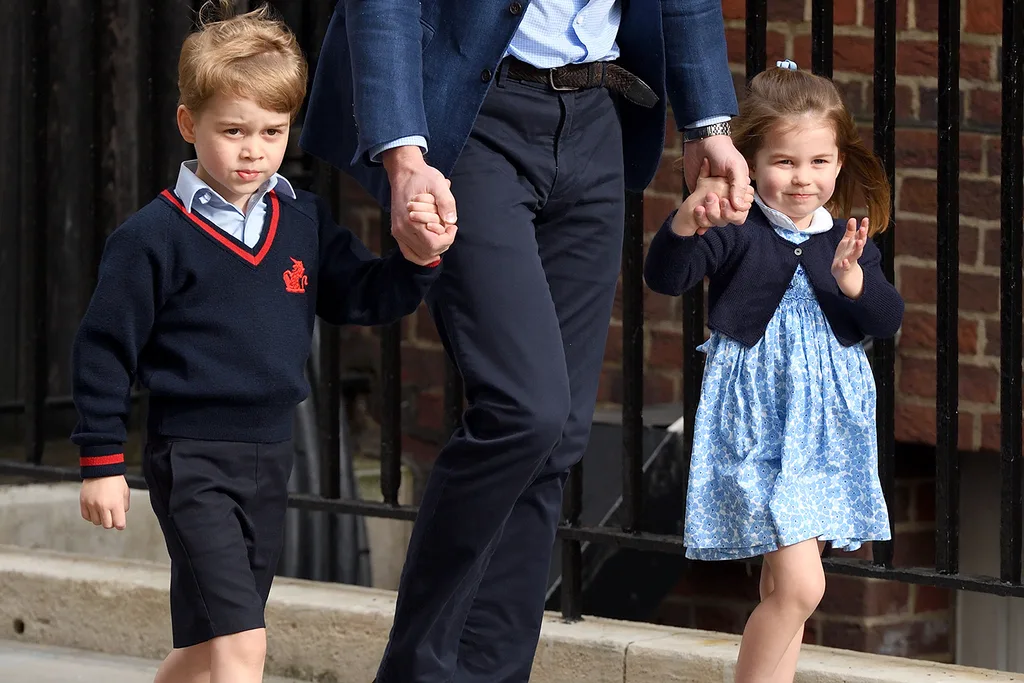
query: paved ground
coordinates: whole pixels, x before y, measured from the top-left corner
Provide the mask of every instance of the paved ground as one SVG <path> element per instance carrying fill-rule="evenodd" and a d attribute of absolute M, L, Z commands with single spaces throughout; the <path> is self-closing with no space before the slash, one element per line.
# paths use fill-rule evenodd
<path fill-rule="evenodd" d="M 136 658 L 113 656 L 62 648 L 38 646 L 0 640 L 0 683 L 151 683 L 158 663 Z M 268 677 L 264 683 L 300 683 L 289 679 Z"/>

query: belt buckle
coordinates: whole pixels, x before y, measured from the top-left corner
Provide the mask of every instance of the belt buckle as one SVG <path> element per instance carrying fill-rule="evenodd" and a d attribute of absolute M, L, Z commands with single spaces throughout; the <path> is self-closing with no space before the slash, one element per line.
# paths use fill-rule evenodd
<path fill-rule="evenodd" d="M 565 91 L 565 92 L 578 90 L 579 88 L 570 86 L 568 87 L 561 87 L 557 86 L 554 82 L 554 73 L 558 67 L 553 68 L 548 68 L 548 81 L 551 88 L 556 91 Z"/>

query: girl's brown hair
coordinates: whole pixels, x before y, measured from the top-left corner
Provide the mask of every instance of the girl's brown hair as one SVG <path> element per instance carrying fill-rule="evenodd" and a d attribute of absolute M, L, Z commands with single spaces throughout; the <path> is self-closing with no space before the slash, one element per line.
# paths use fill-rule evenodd
<path fill-rule="evenodd" d="M 859 200 L 867 204 L 871 236 L 888 228 L 890 218 L 891 192 L 885 172 L 878 158 L 861 140 L 852 117 L 843 102 L 840 93 L 832 81 L 805 71 L 772 67 L 754 77 L 749 84 L 740 114 L 732 123 L 734 144 L 751 166 L 767 135 L 806 114 L 820 115 L 830 122 L 834 130 L 842 168 L 836 180 L 835 192 L 825 207 L 836 217 L 848 218 Z"/>
<path fill-rule="evenodd" d="M 294 35 L 283 22 L 274 18 L 268 5 L 244 14 L 235 14 L 233 0 L 208 0 L 200 10 L 198 28 L 185 39 L 179 59 L 178 80 L 180 103 L 193 112 L 199 112 L 208 99 L 218 92 L 251 99 L 266 110 L 289 114 L 293 120 L 298 113 L 305 97 L 307 78 L 307 65 Z"/>

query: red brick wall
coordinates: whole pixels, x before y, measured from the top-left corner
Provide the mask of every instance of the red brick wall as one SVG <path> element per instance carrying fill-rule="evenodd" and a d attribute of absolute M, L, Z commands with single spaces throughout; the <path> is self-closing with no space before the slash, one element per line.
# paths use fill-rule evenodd
<path fill-rule="evenodd" d="M 1001 0 L 973 0 L 963 3 L 961 58 L 962 87 L 960 230 L 960 446 L 966 450 L 998 449 L 999 257 L 999 153 Z M 898 0 L 896 183 L 896 283 L 907 302 L 907 314 L 898 342 L 896 439 L 904 443 L 935 444 L 935 272 L 936 190 L 937 2 L 930 0 Z M 825 601 L 808 628 L 807 642 L 895 654 L 949 658 L 951 650 L 951 592 L 885 582 L 831 576 Z M 403 348 L 406 450 L 428 461 L 435 452 L 441 436 L 443 363 L 441 347 L 428 314 L 422 309 L 406 321 Z M 756 597 L 756 577 L 748 577 L 746 567 L 713 565 L 699 570 L 666 602 L 660 618 L 669 623 L 738 632 Z M 835 78 L 869 141 L 872 111 L 873 30 L 874 0 L 841 0 L 835 3 Z M 649 403 L 680 402 L 682 349 L 680 301 L 645 292 L 645 400 Z M 893 513 L 897 526 L 897 564 L 929 565 L 932 561 L 934 538 L 933 484 L 929 479 L 901 480 Z M 791 57 L 803 68 L 810 68 L 810 0 L 769 0 L 768 61 Z M 666 150 L 659 173 L 645 195 L 645 231 L 649 238 L 681 198 L 681 177 L 675 169 L 682 147 L 670 120 Z M 621 401 L 621 305 L 617 304 L 610 327 L 599 399 L 608 408 Z M 745 42 L 744 21 L 745 0 L 724 0 L 730 59 L 738 86 L 742 87 Z M 378 358 L 371 332 L 346 331 L 348 365 L 373 368 Z M 374 245 L 378 232 L 377 213 L 364 205 L 357 189 L 348 219 Z"/>

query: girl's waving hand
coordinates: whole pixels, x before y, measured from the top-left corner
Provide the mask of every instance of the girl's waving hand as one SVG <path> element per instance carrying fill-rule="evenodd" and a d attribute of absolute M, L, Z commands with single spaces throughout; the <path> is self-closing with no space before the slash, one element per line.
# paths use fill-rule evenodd
<path fill-rule="evenodd" d="M 856 219 L 850 218 L 844 235 L 837 247 L 833 261 L 831 271 L 840 289 L 847 298 L 855 300 L 859 298 L 863 290 L 863 272 L 858 261 L 863 254 L 869 231 L 869 219 L 865 217 L 861 221 L 859 228 Z"/>

